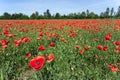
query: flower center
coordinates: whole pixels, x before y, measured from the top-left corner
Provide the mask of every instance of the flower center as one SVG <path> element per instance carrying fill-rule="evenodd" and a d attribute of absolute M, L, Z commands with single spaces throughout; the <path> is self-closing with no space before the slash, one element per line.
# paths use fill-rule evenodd
<path fill-rule="evenodd" d="M 39 65 L 41 63 L 37 61 L 36 64 Z"/>

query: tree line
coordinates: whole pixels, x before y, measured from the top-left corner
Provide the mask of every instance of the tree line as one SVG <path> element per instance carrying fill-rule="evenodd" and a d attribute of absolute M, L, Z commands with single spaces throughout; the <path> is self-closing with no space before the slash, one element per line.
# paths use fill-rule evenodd
<path fill-rule="evenodd" d="M 0 16 L 0 19 L 107 19 L 111 18 L 116 19 L 120 19 L 120 6 L 119 6 L 117 11 L 115 13 L 114 8 L 111 8 L 111 10 L 108 6 L 108 9 L 107 7 L 105 11 L 100 13 L 100 15 L 97 14 L 93 12 L 91 12 L 87 9 L 86 11 L 75 13 L 71 13 L 67 15 L 63 14 L 65 15 L 61 15 L 60 13 L 52 14 L 54 15 L 51 14 L 49 9 L 46 10 L 43 14 L 44 15 L 38 13 L 37 11 L 33 13 L 29 16 L 22 13 L 17 13 L 11 14 L 7 12 L 4 12 L 3 15 Z"/>

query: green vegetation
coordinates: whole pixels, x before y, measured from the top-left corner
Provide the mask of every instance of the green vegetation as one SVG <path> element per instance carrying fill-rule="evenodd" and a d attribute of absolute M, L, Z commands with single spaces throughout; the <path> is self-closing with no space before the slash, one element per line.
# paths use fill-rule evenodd
<path fill-rule="evenodd" d="M 116 53 L 115 51 L 116 47 L 113 43 L 113 42 L 118 41 L 120 41 L 120 31 L 113 31 L 115 27 L 115 25 L 110 28 L 108 27 L 112 25 L 104 26 L 104 24 L 102 30 L 101 30 L 97 32 L 94 30 L 92 30 L 96 28 L 90 28 L 89 30 L 76 27 L 66 26 L 60 29 L 55 25 L 51 27 L 54 24 L 43 26 L 38 26 L 35 24 L 30 26 L 26 26 L 14 25 L 13 23 L 12 27 L 6 28 L 9 30 L 10 34 L 15 34 L 17 35 L 11 38 L 6 37 L 4 31 L 5 27 L 1 27 L 0 32 L 3 32 L 1 36 L 0 37 L 0 41 L 4 39 L 5 40 L 9 41 L 8 46 L 6 49 L 1 48 L 3 47 L 2 43 L 1 41 L 0 48 L 0 80 L 119 80 L 120 73 L 117 69 L 120 68 L 120 56 L 119 54 L 120 52 Z M 51 54 L 52 52 L 55 56 L 55 60 L 50 63 L 45 62 L 45 63 L 42 69 L 38 71 L 36 71 L 29 66 L 29 64 L 30 60 L 39 55 L 44 57 L 49 54 Z M 28 37 L 30 38 L 30 42 L 23 43 L 22 42 L 20 46 L 17 46 L 14 44 L 14 40 L 18 40 L 24 37 Z M 98 45 L 107 46 L 109 50 L 98 50 Z M 44 51 L 42 51 L 38 50 L 39 46 L 41 46 L 42 45 L 46 46 Z M 111 70 L 108 66 L 110 65 L 114 65 L 117 67 L 117 68 L 115 68 L 117 70 Z M 108 41 L 105 40 L 106 34 L 107 36 L 109 32 L 111 34 L 110 38 L 111 39 L 107 38 Z M 51 47 L 49 46 L 50 42 L 54 42 L 55 43 L 55 47 Z M 29 58 L 26 57 L 26 53 L 27 53 L 30 52 L 32 56 Z M 28 30 L 28 32 L 25 30 L 18 32 L 23 28 Z M 42 30 L 42 33 L 39 33 L 39 30 Z M 79 52 L 83 49 L 83 53 Z M 38 29 L 33 30 L 33 27 Z M 35 39 L 37 38 L 41 38 L 39 40 Z M 78 45 L 81 47 L 76 47 L 76 45 Z M 51 34 L 52 32 L 52 36 L 48 36 Z M 117 45 L 117 49 L 120 45 L 120 43 L 118 47 Z M 93 33 L 90 32 L 95 32 Z M 49 37 L 50 39 L 47 38 Z M 94 39 L 96 38 L 97 40 Z M 87 48 L 84 47 L 89 47 Z"/>

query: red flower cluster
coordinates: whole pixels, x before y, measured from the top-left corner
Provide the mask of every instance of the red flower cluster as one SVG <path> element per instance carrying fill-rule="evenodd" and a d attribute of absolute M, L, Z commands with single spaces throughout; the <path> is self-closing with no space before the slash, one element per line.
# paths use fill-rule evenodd
<path fill-rule="evenodd" d="M 18 40 L 14 40 L 14 42 L 15 46 L 19 46 L 23 43 L 30 42 L 31 38 L 27 37 L 28 38 L 22 38 Z"/>
<path fill-rule="evenodd" d="M 15 47 L 16 46 L 20 46 L 22 43 L 22 41 L 20 40 L 14 40 Z"/>
<path fill-rule="evenodd" d="M 115 71 L 115 73 L 119 71 L 119 70 L 116 66 L 112 65 L 108 65 L 108 69 L 109 67 L 114 73 Z"/>
<path fill-rule="evenodd" d="M 21 38 L 21 40 L 23 43 L 28 42 L 30 42 L 31 38 L 27 37 L 28 38 Z"/>
<path fill-rule="evenodd" d="M 5 40 L 1 40 L 0 43 L 3 45 L 8 45 L 9 41 Z"/>
<path fill-rule="evenodd" d="M 9 41 L 5 40 L 1 40 L 0 43 L 1 45 L 2 43 L 2 49 L 5 50 L 7 49 Z"/>
<path fill-rule="evenodd" d="M 44 58 L 43 56 L 38 56 L 36 57 L 29 61 L 31 62 L 29 63 L 30 67 L 31 67 L 37 71 L 41 70 L 44 66 L 45 60 L 46 58 L 46 62 L 50 63 L 51 62 L 54 60 L 55 60 L 55 58 L 54 54 L 50 54 L 48 55 Z M 27 57 L 29 58 L 31 55 L 30 53 L 27 53 L 26 56 Z"/>
<path fill-rule="evenodd" d="M 6 34 L 6 37 L 11 38 L 17 35 L 15 34 Z"/>
<path fill-rule="evenodd" d="M 108 49 L 108 47 L 106 46 L 98 45 L 98 50 L 102 50 L 107 51 Z"/>

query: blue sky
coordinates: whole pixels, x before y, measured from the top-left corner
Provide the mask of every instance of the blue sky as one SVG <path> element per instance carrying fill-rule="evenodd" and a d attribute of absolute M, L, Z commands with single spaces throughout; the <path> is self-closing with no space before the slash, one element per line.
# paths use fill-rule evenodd
<path fill-rule="evenodd" d="M 86 11 L 88 8 L 91 12 L 92 11 L 99 14 L 100 12 L 105 11 L 107 7 L 112 8 L 113 6 L 116 11 L 117 9 L 120 4 L 120 0 L 0 0 L 0 15 L 4 13 L 5 12 L 12 13 L 10 14 L 15 13 L 20 13 L 20 12 L 28 15 L 33 14 L 31 13 L 37 11 L 42 14 L 43 14 L 44 11 L 46 11 L 46 9 L 49 9 L 52 14 L 56 14 L 54 13 L 58 12 L 62 14 L 67 14 L 73 12 L 79 12 Z"/>

